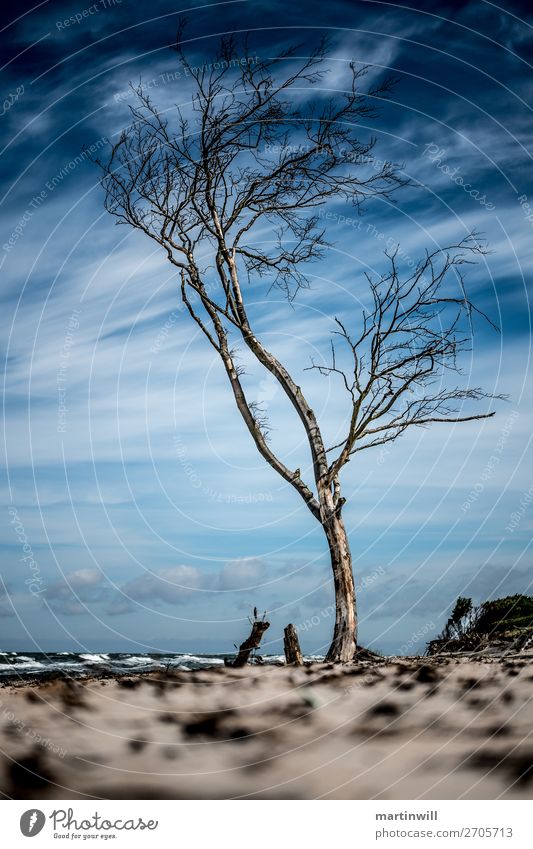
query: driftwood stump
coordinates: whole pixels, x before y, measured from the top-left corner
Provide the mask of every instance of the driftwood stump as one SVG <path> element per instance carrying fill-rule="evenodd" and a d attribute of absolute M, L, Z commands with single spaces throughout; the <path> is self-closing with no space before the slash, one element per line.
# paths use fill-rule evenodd
<path fill-rule="evenodd" d="M 237 656 L 234 661 L 229 661 L 225 659 L 225 665 L 236 668 L 244 666 L 247 662 L 252 651 L 259 647 L 260 642 L 265 631 L 270 627 L 270 623 L 265 621 L 254 621 L 252 625 L 252 630 L 249 637 L 240 645 Z"/>
<path fill-rule="evenodd" d="M 293 624 L 288 624 L 284 630 L 284 648 L 286 663 L 294 665 L 303 665 L 303 659 L 301 650 L 296 630 Z"/>

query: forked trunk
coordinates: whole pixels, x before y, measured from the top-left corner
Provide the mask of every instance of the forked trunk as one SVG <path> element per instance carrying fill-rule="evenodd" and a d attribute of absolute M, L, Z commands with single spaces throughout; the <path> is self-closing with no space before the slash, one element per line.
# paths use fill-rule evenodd
<path fill-rule="evenodd" d="M 330 662 L 348 662 L 353 660 L 355 655 L 357 642 L 357 619 L 355 590 L 352 567 L 352 562 L 348 539 L 343 520 L 338 512 L 334 512 L 323 524 L 329 547 L 333 573 L 335 596 L 335 622 L 333 639 L 325 659 Z"/>

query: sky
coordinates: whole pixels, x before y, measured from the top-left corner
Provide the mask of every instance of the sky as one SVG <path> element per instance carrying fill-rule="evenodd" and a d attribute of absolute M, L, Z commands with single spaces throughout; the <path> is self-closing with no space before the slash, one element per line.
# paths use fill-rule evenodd
<path fill-rule="evenodd" d="M 385 3 L 373 0 L 285 3 L 248 0 L 190 5 L 158 0 L 144 4 L 116 0 L 45 2 L 2 9 L 2 57 L 0 251 L 0 343 L 4 368 L 0 543 L 0 650 L 228 652 L 246 636 L 254 604 L 270 619 L 264 651 L 280 653 L 284 624 L 296 624 L 305 653 L 325 653 L 331 637 L 333 592 L 323 531 L 298 496 L 261 460 L 235 408 L 221 363 L 180 305 L 176 276 L 157 244 L 108 216 L 93 156 L 104 153 L 129 120 L 130 84 L 142 81 L 163 110 L 191 103 L 191 82 L 171 47 L 180 14 L 188 16 L 186 51 L 193 66 L 213 62 L 220 33 L 247 33 L 251 52 L 268 59 L 295 42 L 304 57 L 324 34 L 330 37 L 327 75 L 316 97 L 343 91 L 349 61 L 368 66 L 370 82 L 391 74 L 398 80 L 388 105 L 361 130 L 377 139 L 376 157 L 397 161 L 412 184 L 391 200 L 371 200 L 359 217 L 339 203 L 321 209 L 331 246 L 323 260 L 308 267 L 310 285 L 291 306 L 265 284 L 252 281 L 247 295 L 258 333 L 287 365 L 308 396 L 328 437 L 343 432 L 350 408 L 337 382 L 305 370 L 312 358 L 327 357 L 334 314 L 356 320 L 365 301 L 365 272 L 378 276 L 386 268 L 385 247 L 399 243 L 404 271 L 421 257 L 476 230 L 485 236 L 491 252 L 467 270 L 467 291 L 501 330 L 476 322 L 460 385 L 508 395 L 508 401 L 484 403 L 497 415 L 483 421 L 413 430 L 385 449 L 363 452 L 343 472 L 344 515 L 351 541 L 360 617 L 360 643 L 386 652 L 415 653 L 439 633 L 459 593 L 476 601 L 530 590 L 533 517 L 529 295 L 533 268 L 532 94 L 533 21 L 526 2 Z M 252 399 L 262 404 L 272 423 L 272 447 L 309 478 L 309 458 L 301 430 L 274 379 L 242 354 Z"/>

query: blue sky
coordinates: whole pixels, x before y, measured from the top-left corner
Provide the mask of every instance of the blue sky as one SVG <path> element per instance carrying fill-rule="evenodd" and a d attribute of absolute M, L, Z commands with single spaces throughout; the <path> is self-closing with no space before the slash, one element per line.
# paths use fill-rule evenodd
<path fill-rule="evenodd" d="M 259 457 L 238 415 L 215 354 L 180 309 L 175 275 L 156 246 L 143 236 L 115 224 L 105 211 L 97 171 L 83 150 L 102 150 L 128 122 L 128 81 L 148 83 L 161 108 L 190 100 L 191 84 L 169 46 L 182 5 L 156 1 L 147 6 L 126 1 L 85 4 L 77 2 L 17 6 L 17 20 L 3 19 L 2 200 L 0 208 L 1 346 L 5 367 L 1 504 L 0 650 L 229 650 L 244 637 L 252 606 L 269 611 L 268 651 L 279 652 L 283 624 L 299 624 L 305 651 L 324 652 L 332 632 L 332 591 L 323 533 L 298 497 Z M 533 477 L 531 473 L 530 290 L 533 261 L 532 104 L 533 29 L 526 3 L 416 3 L 412 8 L 381 2 L 270 3 L 242 1 L 189 7 L 190 56 L 195 65 L 213 61 L 218 33 L 248 30 L 251 49 L 262 57 L 276 56 L 286 44 L 301 42 L 301 56 L 325 33 L 332 39 L 325 90 L 342 90 L 348 60 L 371 65 L 371 80 L 389 71 L 399 78 L 391 102 L 365 131 L 377 137 L 376 156 L 399 161 L 415 184 L 397 195 L 397 202 L 371 201 L 360 219 L 339 204 L 322 210 L 333 248 L 308 270 L 312 285 L 291 308 L 264 284 L 253 284 L 248 295 L 261 337 L 287 362 L 312 401 L 327 434 L 334 438 L 346 424 L 347 404 L 336 383 L 304 370 L 311 359 L 327 355 L 333 315 L 354 316 L 366 299 L 362 273 L 384 271 L 386 243 L 400 243 L 405 269 L 425 252 L 480 230 L 488 240 L 492 253 L 468 272 L 467 286 L 474 299 L 501 327 L 501 334 L 476 324 L 472 347 L 464 362 L 464 384 L 511 396 L 488 421 L 415 430 L 384 451 L 365 452 L 347 467 L 343 481 L 359 599 L 361 641 L 386 651 L 417 650 L 439 629 L 459 592 L 479 600 L 530 587 Z M 286 462 L 305 471 L 310 467 L 303 436 L 274 381 L 243 357 L 250 373 L 250 397 L 263 403 L 272 421 L 272 442 Z"/>

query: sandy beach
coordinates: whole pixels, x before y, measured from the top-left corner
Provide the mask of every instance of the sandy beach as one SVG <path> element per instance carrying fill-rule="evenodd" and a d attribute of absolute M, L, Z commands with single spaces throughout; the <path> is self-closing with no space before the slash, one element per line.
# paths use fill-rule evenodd
<path fill-rule="evenodd" d="M 217 668 L 76 681 L 58 680 L 31 686 L 22 682 L 0 688 L 0 724 L 1 744 L 0 787 L 4 798 L 24 799 L 117 798 L 258 799 L 528 799 L 533 791 L 533 685 L 533 657 L 531 653 L 505 658 L 390 658 L 343 667 L 317 663 L 300 667 Z"/>

